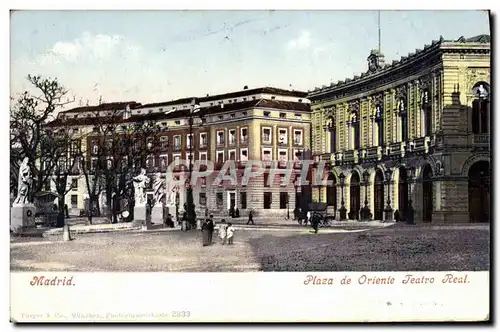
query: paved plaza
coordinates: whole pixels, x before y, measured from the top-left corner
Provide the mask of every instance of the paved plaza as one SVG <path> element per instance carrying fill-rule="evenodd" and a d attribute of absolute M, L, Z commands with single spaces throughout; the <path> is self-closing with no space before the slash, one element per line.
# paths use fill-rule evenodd
<path fill-rule="evenodd" d="M 78 235 L 72 242 L 61 242 L 62 237 L 54 237 L 33 239 L 11 238 L 11 271 L 69 271 L 92 272 L 131 271 L 182 272 L 283 271 L 333 271 L 470 270 L 488 270 L 490 266 L 489 259 L 490 234 L 488 225 L 470 226 L 396 226 L 371 229 L 321 229 L 319 234 L 310 233 L 310 228 L 271 230 L 237 230 L 234 246 L 222 246 L 218 237 L 214 234 L 215 243 L 208 247 L 201 246 L 201 231 L 182 232 L 178 230 L 147 232 L 121 232 Z"/>

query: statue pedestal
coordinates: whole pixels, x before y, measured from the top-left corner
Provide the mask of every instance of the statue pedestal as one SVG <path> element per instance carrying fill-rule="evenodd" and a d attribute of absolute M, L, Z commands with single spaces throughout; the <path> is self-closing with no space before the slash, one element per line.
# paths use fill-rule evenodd
<path fill-rule="evenodd" d="M 10 229 L 16 234 L 22 233 L 27 230 L 36 228 L 35 221 L 35 215 L 36 209 L 35 205 L 30 203 L 31 204 L 16 205 L 11 208 Z"/>
<path fill-rule="evenodd" d="M 164 224 L 164 221 L 166 216 L 164 216 L 164 207 L 161 205 L 155 205 L 154 207 L 153 205 L 151 219 L 152 224 Z"/>
<path fill-rule="evenodd" d="M 134 208 L 134 219 L 133 224 L 136 225 L 140 225 L 145 226 L 146 224 L 147 219 L 146 206 L 144 205 L 136 205 Z"/>

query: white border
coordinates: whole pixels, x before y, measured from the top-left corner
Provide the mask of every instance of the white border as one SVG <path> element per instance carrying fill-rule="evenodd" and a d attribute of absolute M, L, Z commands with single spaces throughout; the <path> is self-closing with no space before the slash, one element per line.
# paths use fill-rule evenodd
<path fill-rule="evenodd" d="M 429 0 L 411 1 L 379 1 L 375 2 L 367 1 L 327 2 L 320 0 L 310 0 L 306 2 L 287 2 L 272 0 L 257 0 L 244 2 L 229 2 L 218 0 L 213 0 L 208 4 L 195 0 L 183 0 L 169 1 L 167 5 L 162 1 L 145 0 L 138 2 L 108 2 L 88 0 L 84 1 L 74 1 L 70 2 L 58 0 L 54 0 L 39 2 L 31 0 L 3 1 L 7 8 L 26 9 L 156 9 L 162 8 L 167 9 L 266 9 L 270 8 L 279 9 L 396 9 L 413 9 L 417 8 L 428 9 L 463 9 L 496 8 L 498 2 L 481 0 L 469 1 L 438 2 Z M 0 309 L 4 316 L 2 321 L 9 331 L 14 328 L 12 324 L 8 325 L 9 296 L 6 292 L 1 294 L 4 300 Z M 7 47 L 9 39 L 9 12 L 4 9 L 2 24 L 2 39 Z M 9 73 L 9 53 L 4 52 L 3 73 Z M 7 155 L 9 150 L 8 142 L 6 138 L 1 141 L 1 149 L 6 153 L 1 155 Z M 2 177 L 1 188 L 7 188 L 8 182 L 6 171 Z M 3 210 L 8 215 L 9 208 L 6 197 L 2 201 L 5 206 Z M 2 83 L 3 91 L 8 91 L 8 81 L 4 79 Z M 4 93 L 4 106 L 9 104 L 9 93 Z M 4 260 L 9 261 L 9 250 L 4 250 Z M 7 231 L 1 233 L 5 238 L 5 243 L 9 243 Z M 8 129 L 8 121 L 2 121 L 1 124 L 5 126 L 4 134 Z M 7 264 L 4 264 L 6 280 L 9 276 Z M 373 329 L 384 329 L 377 326 L 369 326 Z M 93 328 L 98 330 L 105 329 L 98 326 Z M 3 190 L 3 195 L 8 196 L 7 191 Z M 491 32 L 496 38 L 496 30 Z M 51 329 L 51 327 L 41 327 L 41 329 Z M 7 287 L 3 287 L 1 291 L 6 291 Z M 500 117 L 496 117 L 496 121 L 500 121 Z M 497 256 L 492 253 L 492 258 Z M 493 85 L 496 93 L 496 85 Z M 335 327 L 341 329 L 345 327 Z"/>

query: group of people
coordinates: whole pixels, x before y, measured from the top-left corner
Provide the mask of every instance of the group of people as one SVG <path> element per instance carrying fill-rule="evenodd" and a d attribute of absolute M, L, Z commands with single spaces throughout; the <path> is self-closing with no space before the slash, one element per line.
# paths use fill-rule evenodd
<path fill-rule="evenodd" d="M 213 219 L 213 215 L 209 215 L 211 216 L 205 220 L 201 227 L 203 243 L 203 246 L 208 246 L 212 244 L 213 240 L 213 234 L 215 229 L 215 225 Z M 235 230 L 231 223 L 225 224 L 225 220 L 223 218 L 219 227 L 219 235 L 221 239 L 221 244 L 223 245 L 227 244 L 232 245 L 234 237 Z"/>

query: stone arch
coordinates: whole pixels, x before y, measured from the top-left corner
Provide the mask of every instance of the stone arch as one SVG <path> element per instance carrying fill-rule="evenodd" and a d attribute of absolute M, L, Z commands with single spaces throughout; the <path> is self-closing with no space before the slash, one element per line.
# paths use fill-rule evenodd
<path fill-rule="evenodd" d="M 430 165 L 431 169 L 433 175 L 438 174 L 439 166 L 436 159 L 431 155 L 430 155 L 420 163 L 420 164 L 415 170 L 415 176 L 417 180 L 421 180 L 422 178 L 423 173 L 422 172 L 426 165 Z"/>
<path fill-rule="evenodd" d="M 355 166 L 355 167 L 348 171 L 344 172 L 345 177 L 346 175 L 345 181 L 345 185 L 350 187 L 352 175 L 356 172 L 361 182 L 363 171 L 363 169 L 358 165 Z"/>
<path fill-rule="evenodd" d="M 468 158 L 464 163 L 462 167 L 461 175 L 468 178 L 470 167 L 471 169 L 472 165 L 479 161 L 486 161 L 490 163 L 491 166 L 491 164 L 490 155 L 485 153 L 479 153 L 481 154 L 476 154 Z M 433 169 L 433 174 L 435 174 L 434 171 Z"/>

